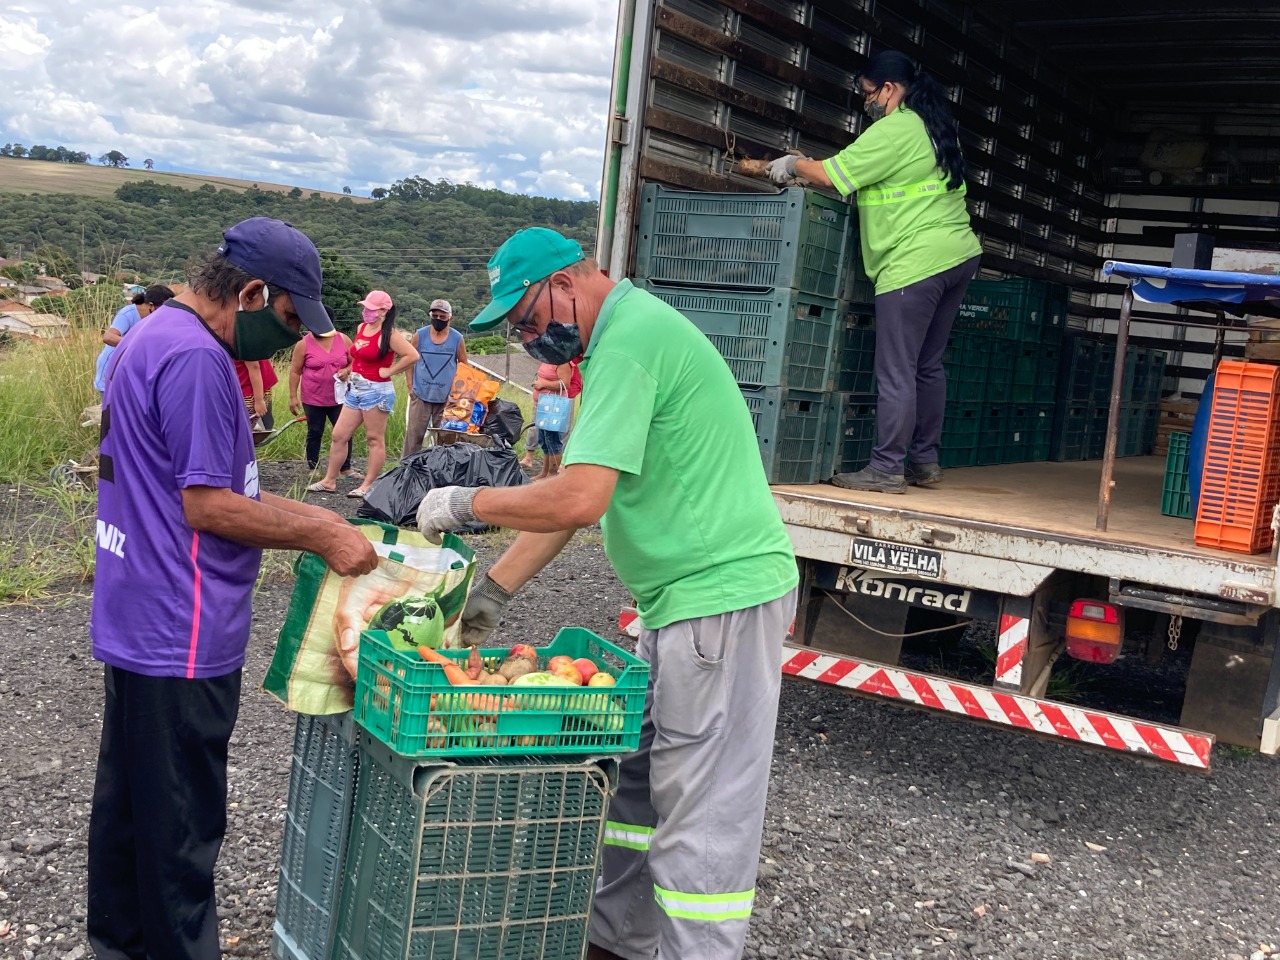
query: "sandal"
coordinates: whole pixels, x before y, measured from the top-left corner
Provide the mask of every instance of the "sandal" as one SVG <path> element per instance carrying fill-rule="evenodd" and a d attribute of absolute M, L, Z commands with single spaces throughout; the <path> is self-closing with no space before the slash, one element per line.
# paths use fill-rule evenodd
<path fill-rule="evenodd" d="M 336 493 L 336 487 L 329 487 L 324 485 L 320 480 L 311 484 L 306 488 L 308 492 L 323 493 Z"/>
<path fill-rule="evenodd" d="M 366 488 L 358 487 L 353 489 L 346 494 L 347 498 L 364 499 L 369 491 Z"/>
<path fill-rule="evenodd" d="M 340 472 L 339 477 L 344 479 L 348 479 L 360 482 L 364 480 L 364 476 L 360 474 L 356 473 L 354 469 L 348 469 L 348 470 Z"/>

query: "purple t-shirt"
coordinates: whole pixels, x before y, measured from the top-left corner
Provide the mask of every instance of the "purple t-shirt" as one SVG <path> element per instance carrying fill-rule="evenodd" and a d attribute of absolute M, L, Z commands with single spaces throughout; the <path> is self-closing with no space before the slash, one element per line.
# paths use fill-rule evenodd
<path fill-rule="evenodd" d="M 190 527 L 185 520 L 180 491 L 189 486 L 219 487 L 259 500 L 258 469 L 249 425 L 231 356 L 195 314 L 175 304 L 163 305 L 133 329 L 110 363 L 102 413 L 95 583 L 90 631 L 95 659 L 148 676 L 202 678 L 226 675 L 242 666 L 249 636 L 251 596 L 260 565 L 262 551 Z"/>

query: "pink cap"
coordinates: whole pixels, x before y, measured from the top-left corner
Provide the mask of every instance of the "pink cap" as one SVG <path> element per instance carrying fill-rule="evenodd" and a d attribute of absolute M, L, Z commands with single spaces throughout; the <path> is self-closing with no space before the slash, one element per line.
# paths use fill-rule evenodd
<path fill-rule="evenodd" d="M 375 310 L 392 308 L 393 304 L 392 298 L 385 291 L 379 290 L 374 290 L 369 293 L 364 300 L 358 302 L 364 307 Z"/>

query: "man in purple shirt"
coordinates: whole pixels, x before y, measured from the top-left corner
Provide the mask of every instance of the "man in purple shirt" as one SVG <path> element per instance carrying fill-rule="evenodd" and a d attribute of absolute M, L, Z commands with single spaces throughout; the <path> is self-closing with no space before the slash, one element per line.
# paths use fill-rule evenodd
<path fill-rule="evenodd" d="M 91 627 L 94 657 L 104 662 L 106 700 L 89 835 L 87 935 L 99 960 L 211 960 L 220 956 L 213 869 L 225 831 L 227 749 L 238 711 L 241 673 L 250 631 L 252 593 L 264 547 L 313 551 L 341 575 L 363 575 L 378 562 L 367 538 L 332 512 L 260 491 L 253 441 L 232 359 L 264 360 L 300 339 L 300 330 L 333 331 L 319 298 L 322 278 L 318 252 L 307 236 L 279 220 L 252 218 L 225 231 L 223 244 L 191 273 L 188 292 L 173 298 L 136 326 L 107 365 L 101 432 L 96 568 Z"/>

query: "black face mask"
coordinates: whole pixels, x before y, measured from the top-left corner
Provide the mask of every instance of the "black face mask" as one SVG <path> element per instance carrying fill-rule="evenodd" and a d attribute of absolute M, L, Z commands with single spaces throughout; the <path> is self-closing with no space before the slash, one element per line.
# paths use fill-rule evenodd
<path fill-rule="evenodd" d="M 552 305 L 552 316 L 545 331 L 524 345 L 527 353 L 540 362 L 554 364 L 558 366 L 569 362 L 582 354 L 584 350 L 576 317 L 576 300 L 572 301 L 574 319 L 572 323 L 561 323 L 554 318 L 554 306 Z M 548 291 L 549 304 L 552 302 Z"/>
<path fill-rule="evenodd" d="M 437 332 L 442 331 L 448 327 L 450 321 L 445 318 L 430 318 L 430 325 Z"/>

